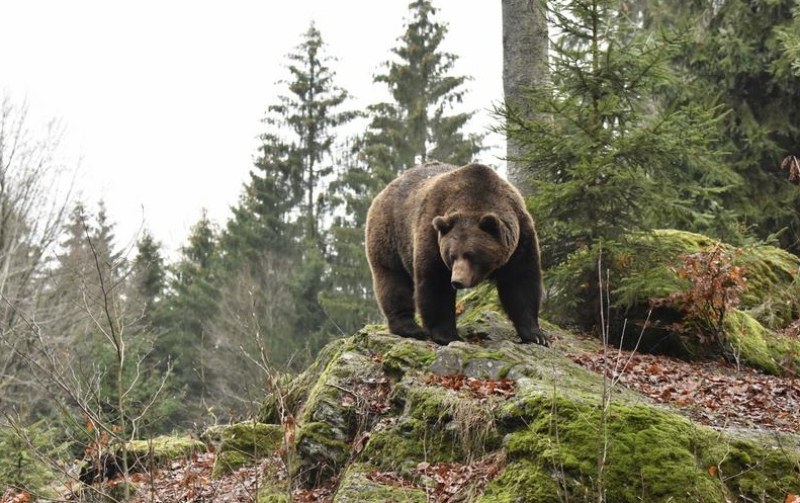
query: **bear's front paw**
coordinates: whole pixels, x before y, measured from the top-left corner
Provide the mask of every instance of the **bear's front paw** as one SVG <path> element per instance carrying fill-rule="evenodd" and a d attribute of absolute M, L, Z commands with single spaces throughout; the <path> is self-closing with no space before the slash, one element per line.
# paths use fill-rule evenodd
<path fill-rule="evenodd" d="M 432 332 L 430 338 L 434 342 L 440 345 L 445 346 L 452 342 L 461 340 L 456 334 L 448 332 Z"/>
<path fill-rule="evenodd" d="M 535 328 L 529 333 L 525 334 L 519 333 L 520 337 L 523 343 L 535 343 L 547 347 L 549 346 L 549 342 L 547 337 L 543 331 L 539 328 Z"/>
<path fill-rule="evenodd" d="M 424 330 L 412 320 L 404 320 L 406 321 L 389 323 L 389 329 L 391 333 L 406 338 L 411 338 L 421 340 L 428 340 L 428 333 Z"/>

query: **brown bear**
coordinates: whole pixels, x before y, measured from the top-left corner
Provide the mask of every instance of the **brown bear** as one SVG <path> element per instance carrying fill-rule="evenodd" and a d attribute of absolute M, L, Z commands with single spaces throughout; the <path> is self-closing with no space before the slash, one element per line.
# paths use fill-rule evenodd
<path fill-rule="evenodd" d="M 400 336 L 427 339 L 443 345 L 457 339 L 455 304 L 457 289 L 473 287 L 485 279 L 495 280 L 502 305 L 522 341 L 547 345 L 547 340 L 537 323 L 542 293 L 540 255 L 534 223 L 518 190 L 487 166 L 476 164 L 459 167 L 437 163 L 430 163 L 409 169 L 391 183 L 374 199 L 368 213 L 366 229 L 366 250 L 373 277 L 376 298 L 387 320 L 390 331 Z M 424 330 L 415 321 L 415 305 L 420 314 Z"/>

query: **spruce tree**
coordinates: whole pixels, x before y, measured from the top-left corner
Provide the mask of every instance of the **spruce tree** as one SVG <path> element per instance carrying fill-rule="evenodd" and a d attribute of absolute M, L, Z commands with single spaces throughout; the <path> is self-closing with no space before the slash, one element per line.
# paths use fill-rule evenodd
<path fill-rule="evenodd" d="M 303 197 L 299 209 L 304 221 L 303 237 L 313 242 L 319 242 L 321 221 L 319 201 L 322 192 L 332 171 L 331 154 L 336 136 L 336 128 L 355 118 L 354 112 L 342 111 L 341 108 L 350 95 L 334 84 L 335 74 L 329 65 L 331 61 L 324 53 L 324 45 L 321 34 L 312 23 L 297 50 L 288 55 L 291 80 L 284 82 L 290 93 L 279 96 L 278 103 L 269 107 L 266 122 L 275 132 L 288 127 L 293 133 L 292 138 L 285 138 L 291 146 L 287 153 L 297 198 Z"/>
<path fill-rule="evenodd" d="M 364 153 L 370 165 L 381 177 L 379 181 L 385 184 L 401 171 L 417 163 L 432 160 L 461 164 L 468 162 L 480 151 L 481 135 L 463 133 L 463 129 L 473 113 L 453 113 L 453 107 L 462 101 L 468 77 L 451 75 L 457 57 L 453 54 L 442 51 L 440 47 L 447 33 L 447 25 L 435 19 L 437 11 L 430 0 L 417 0 L 409 4 L 410 18 L 406 22 L 404 34 L 399 38 L 400 45 L 392 49 L 395 58 L 385 63 L 385 72 L 377 75 L 374 80 L 387 86 L 394 100 L 370 106 L 368 110 L 371 117 L 370 127 L 366 135 Z"/>
<path fill-rule="evenodd" d="M 142 317 L 146 319 L 148 324 L 152 324 L 156 309 L 163 297 L 165 287 L 166 275 L 165 264 L 160 245 L 149 231 L 145 230 L 136 245 L 137 252 L 133 262 L 130 282 L 131 297 L 139 304 Z"/>
<path fill-rule="evenodd" d="M 177 412 L 171 419 L 177 423 L 199 412 L 205 412 L 201 407 L 206 405 L 208 383 L 218 376 L 208 375 L 204 356 L 208 348 L 213 346 L 207 326 L 219 310 L 219 289 L 217 273 L 218 247 L 218 232 L 204 209 L 200 218 L 191 229 L 185 246 L 181 248 L 178 261 L 169 267 L 166 292 L 158 313 L 159 336 L 156 342 L 155 353 L 159 355 L 162 368 L 166 369 L 167 362 L 172 365 L 172 380 L 173 388 L 182 390 L 189 404 L 194 405 Z"/>
<path fill-rule="evenodd" d="M 327 229 L 331 219 L 327 195 L 333 171 L 335 146 L 339 129 L 357 116 L 345 108 L 349 94 L 335 83 L 335 75 L 320 32 L 313 24 L 304 34 L 300 45 L 287 56 L 289 78 L 282 82 L 286 89 L 267 110 L 264 122 L 267 131 L 261 136 L 262 144 L 247 184 L 221 239 L 225 290 L 229 291 L 240 284 L 250 285 L 254 297 L 247 301 L 251 306 L 227 305 L 228 314 L 241 313 L 259 306 L 255 319 L 240 323 L 247 326 L 252 340 L 256 332 L 266 333 L 265 346 L 272 355 L 271 364 L 279 367 L 288 364 L 289 356 L 308 347 L 317 348 L 329 333 L 328 318 L 319 301 L 320 292 L 326 289 L 328 248 Z M 283 301 L 269 302 L 287 292 L 294 302 L 288 308 Z M 233 320 L 220 318 L 216 325 L 230 327 Z M 289 274 L 277 274 L 276 263 Z M 275 305 L 284 310 L 280 316 L 276 315 Z M 241 341 L 242 348 L 252 345 L 251 341 Z"/>
<path fill-rule="evenodd" d="M 726 160 L 745 181 L 739 189 L 726 198 L 726 205 L 736 210 L 740 224 L 762 239 L 781 232 L 780 243 L 796 253 L 800 252 L 800 194 L 787 180 L 787 174 L 781 171 L 781 162 L 787 155 L 797 155 L 800 142 L 800 117 L 792 111 L 800 109 L 800 80 L 798 76 L 798 8 L 794 0 L 737 0 L 720 3 L 700 3 L 700 9 L 692 12 L 695 17 L 707 21 L 694 27 L 694 35 L 685 46 L 682 60 L 704 86 L 694 99 L 701 100 L 717 95 L 728 111 L 721 123 L 722 134 L 726 141 L 716 148 L 726 154 Z"/>
<path fill-rule="evenodd" d="M 668 39 L 660 39 L 644 31 L 608 0 L 552 2 L 550 13 L 558 38 L 552 45 L 551 84 L 536 87 L 530 101 L 538 117 L 532 120 L 516 115 L 513 110 L 506 111 L 507 131 L 528 151 L 522 158 L 539 176 L 531 203 L 536 216 L 546 264 L 561 263 L 571 251 L 601 239 L 615 239 L 626 232 L 666 226 L 718 234 L 728 232 L 729 214 L 722 209 L 720 195 L 739 181 L 713 150 L 719 110 L 690 102 L 683 95 L 669 92 L 675 86 L 691 85 L 670 67 L 679 46 Z"/>

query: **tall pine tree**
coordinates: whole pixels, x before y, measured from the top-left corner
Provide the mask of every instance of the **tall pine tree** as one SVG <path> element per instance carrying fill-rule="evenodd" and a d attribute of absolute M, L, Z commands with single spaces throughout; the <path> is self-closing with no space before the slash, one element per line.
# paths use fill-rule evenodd
<path fill-rule="evenodd" d="M 228 313 L 257 309 L 256 319 L 247 321 L 251 339 L 258 332 L 264 334 L 263 340 L 274 365 L 283 367 L 294 353 L 319 346 L 330 330 L 328 318 L 319 301 L 320 292 L 326 288 L 327 229 L 331 220 L 326 195 L 332 177 L 338 130 L 358 115 L 345 107 L 349 94 L 334 83 L 335 76 L 320 31 L 312 24 L 303 36 L 301 44 L 287 56 L 290 78 L 283 82 L 286 91 L 268 108 L 264 122 L 267 128 L 261 138 L 262 144 L 248 183 L 221 240 L 226 281 L 250 285 L 254 298 L 241 300 L 249 305 L 228 306 Z M 271 303 L 270 298 L 290 293 L 292 302 L 288 305 L 282 300 Z M 231 326 L 232 319 L 220 320 L 219 326 Z M 276 316 L 275 305 L 284 310 L 280 316 Z"/>
<path fill-rule="evenodd" d="M 695 25 L 694 36 L 685 47 L 684 60 L 690 69 L 705 86 L 695 99 L 701 100 L 709 96 L 719 96 L 729 112 L 721 123 L 723 137 L 728 141 L 718 146 L 718 150 L 727 153 L 726 160 L 746 181 L 726 199 L 726 205 L 735 209 L 742 226 L 762 238 L 784 231 L 780 243 L 796 253 L 800 251 L 800 191 L 788 183 L 786 173 L 780 171 L 781 162 L 787 155 L 798 155 L 800 142 L 800 117 L 792 111 L 800 109 L 800 81 L 798 74 L 797 45 L 792 44 L 800 24 L 792 14 L 799 10 L 794 0 L 732 0 L 721 3 L 702 1 L 691 14 L 707 22 Z"/>

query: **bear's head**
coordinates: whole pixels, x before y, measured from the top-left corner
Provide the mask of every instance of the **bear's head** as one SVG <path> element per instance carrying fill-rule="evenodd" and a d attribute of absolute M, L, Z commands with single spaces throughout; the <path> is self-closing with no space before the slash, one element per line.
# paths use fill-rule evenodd
<path fill-rule="evenodd" d="M 471 214 L 455 212 L 442 216 L 436 216 L 431 223 L 438 233 L 438 244 L 441 258 L 451 272 L 451 284 L 455 289 L 470 288 L 478 284 L 507 262 L 516 247 L 517 241 L 517 232 L 500 219 L 495 213 Z"/>

